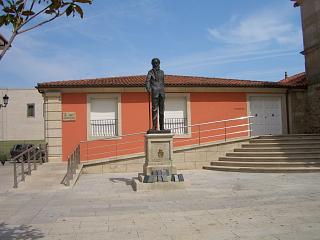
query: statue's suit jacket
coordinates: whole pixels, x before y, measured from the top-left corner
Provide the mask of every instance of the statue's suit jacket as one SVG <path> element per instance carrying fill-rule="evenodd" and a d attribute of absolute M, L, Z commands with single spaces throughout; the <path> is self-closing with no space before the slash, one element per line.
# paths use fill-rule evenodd
<path fill-rule="evenodd" d="M 152 98 L 158 98 L 160 94 L 162 96 L 160 97 L 165 97 L 165 93 L 164 88 L 165 88 L 164 77 L 164 72 L 161 70 L 155 71 L 157 70 L 152 69 L 148 72 L 145 86 L 146 84 L 146 89 L 152 94 Z"/>

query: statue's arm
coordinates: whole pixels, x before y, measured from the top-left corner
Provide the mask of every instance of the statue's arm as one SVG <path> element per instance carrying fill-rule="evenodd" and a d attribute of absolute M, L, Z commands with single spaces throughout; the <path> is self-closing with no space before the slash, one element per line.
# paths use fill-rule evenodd
<path fill-rule="evenodd" d="M 152 91 L 151 90 L 150 82 L 151 78 L 152 77 L 150 72 L 148 72 L 147 77 L 145 82 L 145 86 L 148 92 Z"/>

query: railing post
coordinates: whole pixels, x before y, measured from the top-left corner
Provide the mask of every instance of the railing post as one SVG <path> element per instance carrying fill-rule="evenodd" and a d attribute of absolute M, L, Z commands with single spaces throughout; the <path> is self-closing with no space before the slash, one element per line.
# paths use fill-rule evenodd
<path fill-rule="evenodd" d="M 24 166 L 24 155 L 22 155 L 21 158 L 21 172 L 22 176 L 21 177 L 21 181 L 25 181 L 25 177 Z"/>
<path fill-rule="evenodd" d="M 38 153 L 39 157 L 40 165 L 42 165 L 42 155 L 40 147 L 39 149 L 40 151 Z"/>
<path fill-rule="evenodd" d="M 226 128 L 226 121 L 224 121 L 224 137 L 225 135 L 224 139 L 225 137 L 225 143 L 227 141 L 227 137 Z"/>
<path fill-rule="evenodd" d="M 70 186 L 70 158 L 68 155 L 67 173 L 66 176 L 66 186 Z"/>
<path fill-rule="evenodd" d="M 18 187 L 17 176 L 16 162 L 16 158 L 13 158 L 14 168 L 14 186 L 12 187 L 17 188 Z"/>
<path fill-rule="evenodd" d="M 79 157 L 78 148 L 80 146 L 77 146 L 75 151 L 76 153 L 76 164 L 78 170 L 79 159 Z"/>
<path fill-rule="evenodd" d="M 200 132 L 200 125 L 198 125 L 198 141 L 199 147 L 201 143 Z"/>
<path fill-rule="evenodd" d="M 78 147 L 76 147 L 75 152 L 75 169 L 78 169 Z"/>
<path fill-rule="evenodd" d="M 71 156 L 72 168 L 72 174 L 73 174 L 77 173 L 75 171 L 75 157 L 73 152 Z"/>
<path fill-rule="evenodd" d="M 36 151 L 33 151 L 33 158 L 34 170 L 37 170 L 36 159 Z"/>
<path fill-rule="evenodd" d="M 28 175 L 31 175 L 31 169 L 30 156 L 30 151 L 28 151 L 28 156 L 27 160 L 28 168 Z"/>
<path fill-rule="evenodd" d="M 252 137 L 252 133 L 251 124 L 251 120 L 250 116 L 248 120 L 249 124 L 249 137 Z"/>

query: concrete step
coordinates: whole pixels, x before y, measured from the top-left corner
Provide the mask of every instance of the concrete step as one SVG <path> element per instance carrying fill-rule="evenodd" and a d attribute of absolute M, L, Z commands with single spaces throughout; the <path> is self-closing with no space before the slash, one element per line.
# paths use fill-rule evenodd
<path fill-rule="evenodd" d="M 268 147 L 260 148 L 257 147 L 253 148 L 238 148 L 234 149 L 234 152 L 313 152 L 320 151 L 320 148 L 318 148 L 311 146 L 299 147 L 301 146 L 297 146 L 295 147 L 272 147 L 266 148 Z"/>
<path fill-rule="evenodd" d="M 302 156 L 304 157 L 299 156 L 295 156 L 285 157 L 286 156 L 278 157 L 273 157 L 267 156 L 269 157 L 221 157 L 220 156 L 219 161 L 223 161 L 242 162 L 292 162 L 316 162 L 320 161 L 320 159 L 319 157 L 307 156 Z"/>
<path fill-rule="evenodd" d="M 285 157 L 295 156 L 303 158 L 304 157 L 310 157 L 319 158 L 320 160 L 320 151 L 310 151 L 308 152 L 236 152 L 226 153 L 226 156 L 229 157 L 282 157 L 287 156 Z"/>
<path fill-rule="evenodd" d="M 318 138 L 305 138 L 301 139 L 295 138 L 285 138 L 271 139 L 273 138 L 267 139 L 253 139 L 249 140 L 249 143 L 307 143 L 312 142 L 316 143 L 316 142 L 320 144 L 320 137 Z"/>
<path fill-rule="evenodd" d="M 299 139 L 310 138 L 320 138 L 320 135 L 318 134 L 291 134 L 289 135 L 267 135 L 259 136 L 258 139 L 283 139 L 290 138 L 288 139 L 293 138 Z"/>
<path fill-rule="evenodd" d="M 320 142 L 316 142 L 300 143 L 292 142 L 288 143 L 289 142 L 285 143 L 256 143 L 242 144 L 241 146 L 244 148 L 264 148 L 279 147 L 283 148 L 292 147 L 309 147 L 320 148 Z"/>
<path fill-rule="evenodd" d="M 270 162 L 238 162 L 228 161 L 230 162 L 222 161 L 214 161 L 216 162 L 211 162 L 211 166 L 222 166 L 241 167 L 287 167 L 320 167 L 320 161 L 316 162 Z"/>
<path fill-rule="evenodd" d="M 320 172 L 320 167 L 240 167 L 220 166 L 204 166 L 203 169 L 210 170 L 222 171 L 239 172 L 243 172 L 262 173 L 293 173 L 291 172 L 298 173 L 316 172 Z"/>
<path fill-rule="evenodd" d="M 292 135 L 270 136 L 263 136 L 250 140 L 248 144 L 242 144 L 242 147 L 234 149 L 234 152 L 226 153 L 226 157 L 220 157 L 219 161 L 211 162 L 211 166 L 205 166 L 204 169 L 222 171 L 253 172 L 268 172 L 273 173 L 280 172 L 278 173 L 289 172 L 313 172 L 320 171 L 320 135 L 310 135 L 304 134 L 302 135 Z"/>

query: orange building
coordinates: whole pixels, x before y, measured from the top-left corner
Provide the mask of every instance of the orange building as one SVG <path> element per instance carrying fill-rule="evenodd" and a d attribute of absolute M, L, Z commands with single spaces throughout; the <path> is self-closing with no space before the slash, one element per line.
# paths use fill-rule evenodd
<path fill-rule="evenodd" d="M 306 79 L 305 74 L 301 73 L 278 82 L 271 82 L 213 78 L 165 75 L 166 84 L 165 127 L 175 132 L 174 143 L 175 148 L 204 144 L 211 142 L 242 138 L 254 135 L 277 134 L 283 134 L 300 131 L 295 128 L 298 117 L 292 114 L 292 109 L 302 104 L 293 101 L 298 94 L 304 94 L 306 87 Z M 144 135 L 150 126 L 148 95 L 144 87 L 145 76 L 130 76 L 128 77 L 119 77 L 39 83 L 37 88 L 44 98 L 45 132 L 45 138 L 49 145 L 49 161 L 66 161 L 71 152 L 79 145 L 81 150 L 81 161 L 98 161 L 128 155 L 140 154 L 144 152 Z"/>

